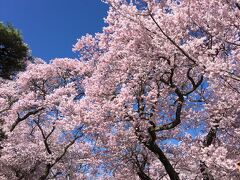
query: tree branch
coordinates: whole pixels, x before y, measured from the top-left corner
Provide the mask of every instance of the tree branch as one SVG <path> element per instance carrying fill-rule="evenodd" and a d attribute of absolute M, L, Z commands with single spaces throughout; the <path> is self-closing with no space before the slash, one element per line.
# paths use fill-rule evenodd
<path fill-rule="evenodd" d="M 209 147 L 213 142 L 216 137 L 217 130 L 218 126 L 217 125 L 213 127 L 212 127 L 209 132 L 205 138 L 203 142 L 203 146 L 205 147 Z M 214 178 L 210 171 L 209 170 L 209 169 L 205 163 L 206 162 L 200 161 L 200 170 L 202 174 L 203 178 L 203 180 L 214 180 Z"/>
<path fill-rule="evenodd" d="M 192 89 L 189 91 L 183 94 L 186 96 L 190 94 L 196 90 L 201 84 L 203 81 L 203 75 L 201 75 L 201 76 L 197 83 L 195 83 L 195 82 L 191 76 L 190 75 L 191 68 L 189 68 L 187 74 L 187 76 L 190 81 L 192 85 Z"/>
<path fill-rule="evenodd" d="M 155 142 L 156 138 L 155 140 L 156 135 L 154 130 L 154 126 L 152 126 L 148 128 L 148 133 L 149 131 L 150 138 L 148 142 L 144 142 L 144 144 L 148 149 L 154 153 L 161 162 L 165 168 L 166 171 L 171 180 L 180 180 L 180 179 L 177 172 L 175 170 L 168 159 L 165 155 L 164 153 L 158 146 Z"/>
<path fill-rule="evenodd" d="M 138 169 L 137 173 L 140 179 L 143 180 L 152 180 L 144 171 L 144 167 L 145 167 L 147 160 L 145 156 L 143 163 L 142 161 L 140 165 L 140 163 L 136 154 L 135 153 L 135 157 L 136 161 L 135 160 Z"/>
<path fill-rule="evenodd" d="M 151 13 L 149 13 L 150 16 L 153 21 L 157 26 L 162 33 L 175 47 L 185 56 L 191 61 L 195 64 L 196 64 L 196 61 L 192 58 L 178 45 L 177 44 L 177 43 L 166 34 L 157 22 Z"/>
<path fill-rule="evenodd" d="M 45 134 L 39 122 L 40 121 L 34 121 L 39 129 L 42 135 L 45 147 L 48 153 L 48 154 L 52 154 L 52 150 L 51 152 L 50 147 L 47 141 L 50 136 L 54 131 L 55 130 L 55 126 L 53 126 L 52 130 L 50 132 L 46 137 Z"/>
<path fill-rule="evenodd" d="M 18 118 L 17 119 L 12 125 L 10 129 L 10 132 L 12 132 L 18 124 L 28 118 L 29 116 L 37 114 L 39 112 L 44 109 L 42 106 L 42 108 L 35 110 L 29 112 L 22 117 L 21 118 L 18 112 Z"/>
<path fill-rule="evenodd" d="M 213 142 L 213 141 L 216 137 L 217 130 L 217 126 L 213 127 L 212 126 L 208 133 L 203 142 L 203 146 L 205 147 L 209 147 Z"/>
<path fill-rule="evenodd" d="M 78 139 L 81 137 L 82 137 L 82 135 L 78 135 L 80 136 L 77 136 L 66 146 L 61 154 L 55 159 L 54 163 L 50 164 L 50 163 L 46 165 L 45 173 L 39 178 L 39 180 L 43 180 L 47 179 L 48 176 L 52 167 L 56 164 L 64 157 L 67 152 L 67 151 L 76 141 Z"/>
<path fill-rule="evenodd" d="M 204 162 L 202 161 L 200 161 L 200 170 L 203 176 L 203 180 L 214 180 L 213 176 L 211 174 L 208 169 L 208 168 Z"/>

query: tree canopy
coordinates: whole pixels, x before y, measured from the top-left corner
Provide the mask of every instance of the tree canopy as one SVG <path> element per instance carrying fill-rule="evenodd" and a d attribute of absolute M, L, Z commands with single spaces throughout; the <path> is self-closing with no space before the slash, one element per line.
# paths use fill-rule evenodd
<path fill-rule="evenodd" d="M 3 121 L 3 129 L 7 136 L 2 142 L 2 148 L 0 152 L 0 179 L 7 179 L 97 179 L 108 180 L 112 179 L 123 180 L 201 180 L 227 180 L 240 178 L 239 166 L 240 138 L 240 48 L 239 38 L 240 32 L 240 12 L 236 0 L 164 0 L 160 1 L 150 0 L 105 0 L 109 5 L 108 15 L 104 21 L 108 24 L 103 28 L 103 32 L 81 37 L 74 46 L 73 50 L 80 53 L 80 59 L 57 58 L 48 63 L 38 59 L 27 66 L 26 71 L 19 73 L 14 81 L 1 81 L 0 92 L 0 116 Z"/>
<path fill-rule="evenodd" d="M 0 23 L 0 77 L 4 78 L 5 79 L 10 79 L 12 75 L 18 71 L 24 70 L 26 63 L 25 64 L 28 54 L 28 48 L 26 44 L 24 43 L 20 33 L 19 30 L 15 29 L 12 25 L 5 25 L 2 23 Z"/>

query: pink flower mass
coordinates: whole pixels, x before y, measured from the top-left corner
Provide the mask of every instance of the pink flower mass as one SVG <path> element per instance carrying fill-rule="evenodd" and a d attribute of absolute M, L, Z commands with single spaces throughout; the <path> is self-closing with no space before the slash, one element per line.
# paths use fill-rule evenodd
<path fill-rule="evenodd" d="M 108 180 L 112 179 L 125 180 L 240 180 L 239 164 L 240 160 L 240 25 L 240 3 L 236 0 L 105 0 L 109 7 L 108 15 L 105 19 L 106 25 L 101 33 L 81 37 L 73 47 L 74 51 L 79 52 L 79 59 L 57 58 L 48 63 L 38 59 L 28 65 L 25 71 L 18 74 L 14 80 L 6 80 L 0 79 L 0 124 L 5 136 L 0 142 L 0 180 L 34 180 L 57 179 L 88 180 L 97 179 Z"/>

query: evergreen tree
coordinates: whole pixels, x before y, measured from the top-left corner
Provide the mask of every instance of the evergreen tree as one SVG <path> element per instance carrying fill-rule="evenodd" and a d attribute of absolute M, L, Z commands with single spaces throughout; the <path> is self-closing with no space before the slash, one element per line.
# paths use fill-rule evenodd
<path fill-rule="evenodd" d="M 11 76 L 14 75 L 17 71 L 21 71 L 25 69 L 26 60 L 28 56 L 28 48 L 26 44 L 24 43 L 21 35 L 20 32 L 11 25 L 5 25 L 2 23 L 0 23 L 0 76 L 4 79 L 11 79 Z"/>

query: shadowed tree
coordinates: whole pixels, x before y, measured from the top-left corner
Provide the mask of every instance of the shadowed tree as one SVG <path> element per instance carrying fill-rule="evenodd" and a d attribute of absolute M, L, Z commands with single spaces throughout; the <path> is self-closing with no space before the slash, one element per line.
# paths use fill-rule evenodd
<path fill-rule="evenodd" d="M 2 23 L 0 23 L 0 76 L 4 79 L 11 79 L 11 76 L 17 72 L 25 69 L 25 63 L 28 56 L 28 48 L 26 44 L 24 43 L 20 33 L 19 30 L 15 29 L 12 25 L 5 25 Z"/>

